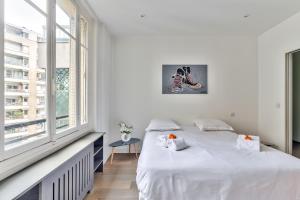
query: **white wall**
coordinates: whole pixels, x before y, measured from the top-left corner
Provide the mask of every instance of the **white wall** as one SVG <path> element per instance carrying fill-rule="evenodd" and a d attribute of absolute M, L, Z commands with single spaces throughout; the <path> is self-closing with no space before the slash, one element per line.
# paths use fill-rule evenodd
<path fill-rule="evenodd" d="M 104 139 L 104 161 L 106 161 L 110 154 L 111 150 L 108 146 L 110 142 L 110 110 L 111 92 L 110 87 L 111 83 L 112 57 L 113 38 L 112 36 L 104 25 L 98 22 L 97 27 L 97 36 L 94 41 L 97 41 L 97 53 L 95 58 L 97 63 L 97 70 L 94 75 L 95 76 L 96 86 L 94 89 L 94 94 L 96 94 L 96 98 L 94 108 L 96 108 L 95 113 L 95 130 L 101 132 L 106 132 Z"/>
<path fill-rule="evenodd" d="M 285 150 L 285 54 L 289 52 L 300 48 L 300 12 L 270 30 L 258 37 L 258 54 L 259 76 L 259 121 L 258 125 L 259 129 L 259 133 L 262 137 L 262 139 L 277 145 L 283 150 Z"/>
<path fill-rule="evenodd" d="M 115 140 L 120 138 L 120 134 L 118 130 L 117 123 L 123 119 L 134 126 L 134 136 L 142 138 L 144 134 L 144 130 L 151 118 L 158 117 L 172 118 L 182 123 L 191 123 L 194 118 L 201 117 L 219 118 L 224 120 L 233 125 L 234 128 L 241 132 L 245 133 L 256 134 L 257 126 L 257 94 L 258 86 L 257 61 L 256 57 L 257 53 L 256 38 L 242 37 L 197 37 L 193 36 L 185 37 L 168 37 L 135 36 L 117 38 L 115 42 L 114 53 L 114 62 L 113 66 L 111 108 L 111 139 Z M 194 95 L 163 95 L 161 90 L 162 78 L 162 64 L 208 64 L 208 94 Z M 234 118 L 229 116 L 233 111 L 236 115 Z"/>

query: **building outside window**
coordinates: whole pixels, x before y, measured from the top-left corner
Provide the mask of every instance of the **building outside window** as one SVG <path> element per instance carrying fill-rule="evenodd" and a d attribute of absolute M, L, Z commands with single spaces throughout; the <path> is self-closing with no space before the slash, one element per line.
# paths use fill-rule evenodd
<path fill-rule="evenodd" d="M 46 123 L 46 113 L 38 110 L 37 89 L 36 82 L 39 81 L 46 85 L 46 77 L 36 70 L 41 67 L 37 65 L 37 60 L 41 58 L 47 59 L 47 51 L 38 51 L 40 43 L 38 39 L 46 35 L 44 32 L 47 24 L 47 18 L 24 0 L 5 0 L 5 43 L 4 47 L 5 55 L 5 72 L 6 70 L 5 83 L 9 92 L 10 93 L 5 93 L 5 98 L 12 103 L 18 104 L 18 107 L 14 107 L 7 105 L 5 107 L 6 117 L 4 123 L 13 129 L 13 132 L 8 128 L 5 129 L 5 143 L 8 149 L 17 146 L 21 138 L 30 138 L 30 136 L 35 137 L 38 128 L 40 131 L 40 125 L 32 123 L 29 125 L 23 125 L 22 129 L 14 128 L 10 125 L 19 125 L 25 122 L 33 122 L 39 118 L 45 118 Z M 45 136 L 47 135 L 46 128 L 40 133 Z M 47 94 L 45 90 L 42 95 L 46 98 Z M 14 85 L 9 85 L 12 80 Z M 46 37 L 42 39 L 46 42 Z M 46 45 L 44 41 L 42 45 Z M 21 132 L 16 134 L 18 130 Z M 20 131 L 25 129 L 27 131 Z M 25 55 L 21 53 L 27 53 Z M 9 134 L 14 133 L 14 135 Z"/>

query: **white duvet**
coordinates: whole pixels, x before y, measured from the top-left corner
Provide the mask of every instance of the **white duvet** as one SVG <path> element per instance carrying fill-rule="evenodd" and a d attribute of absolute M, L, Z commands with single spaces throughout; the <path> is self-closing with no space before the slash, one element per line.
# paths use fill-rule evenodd
<path fill-rule="evenodd" d="M 157 145 L 157 137 L 161 134 L 167 134 L 170 132 L 147 132 L 144 139 L 143 148 L 138 162 L 137 175 L 137 183 L 140 194 L 140 199 L 147 200 L 300 200 L 300 160 L 289 155 L 268 147 L 262 146 L 261 152 L 252 152 L 236 149 L 236 142 L 237 134 L 230 132 L 200 132 L 198 128 L 194 127 L 183 127 L 183 131 L 171 131 L 184 138 L 189 148 L 181 151 L 170 151 L 166 148 Z"/>

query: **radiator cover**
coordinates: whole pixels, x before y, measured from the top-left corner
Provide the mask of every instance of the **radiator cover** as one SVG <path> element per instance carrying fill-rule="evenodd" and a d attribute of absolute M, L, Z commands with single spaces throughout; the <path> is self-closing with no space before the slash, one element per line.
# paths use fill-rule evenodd
<path fill-rule="evenodd" d="M 93 160 L 94 146 L 90 145 L 75 156 L 59 167 L 41 182 L 41 195 L 43 200 L 82 200 L 86 195 L 92 188 L 94 179 L 94 158 Z"/>

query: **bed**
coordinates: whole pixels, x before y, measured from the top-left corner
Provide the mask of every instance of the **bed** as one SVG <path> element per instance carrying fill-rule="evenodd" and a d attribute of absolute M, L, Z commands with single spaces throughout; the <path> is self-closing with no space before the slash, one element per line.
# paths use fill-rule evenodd
<path fill-rule="evenodd" d="M 237 150 L 236 145 L 237 134 L 229 131 L 205 132 L 201 132 L 196 126 L 183 126 L 181 130 L 174 132 L 179 136 L 184 138 L 189 147 L 181 151 L 170 151 L 166 148 L 161 147 L 157 145 L 157 137 L 162 134 L 168 134 L 168 131 L 164 132 L 152 131 L 146 132 L 142 150 L 138 163 L 137 174 L 137 184 L 139 191 L 140 200 L 300 200 L 300 160 L 292 156 L 266 146 L 262 145 L 261 152 L 252 152 L 244 150 Z"/>

